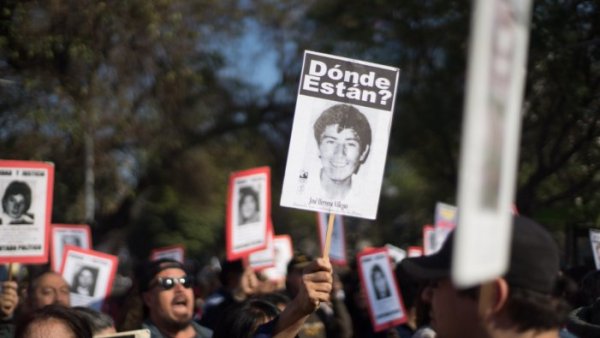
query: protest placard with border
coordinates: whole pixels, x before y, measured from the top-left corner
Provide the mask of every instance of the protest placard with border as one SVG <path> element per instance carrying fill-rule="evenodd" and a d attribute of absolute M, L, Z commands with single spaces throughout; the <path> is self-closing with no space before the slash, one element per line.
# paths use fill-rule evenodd
<path fill-rule="evenodd" d="M 390 256 L 395 264 L 397 264 L 407 257 L 407 251 L 403 249 L 391 244 L 388 243 L 383 246 L 388 250 L 389 257 Z"/>
<path fill-rule="evenodd" d="M 288 235 L 276 235 L 273 239 L 274 252 L 275 258 L 275 266 L 263 270 L 264 275 L 270 280 L 279 281 L 285 279 L 287 274 L 287 266 L 293 256 L 293 249 L 291 237 Z"/>
<path fill-rule="evenodd" d="M 167 258 L 175 260 L 183 264 L 185 261 L 185 249 L 183 245 L 179 244 L 178 245 L 174 245 L 156 248 L 151 251 L 150 260 L 158 260 L 163 258 Z"/>
<path fill-rule="evenodd" d="M 409 246 L 407 249 L 408 258 L 409 257 L 418 257 L 423 256 L 423 254 L 424 252 L 422 247 L 418 246 Z"/>
<path fill-rule="evenodd" d="M 70 294 L 71 306 L 86 306 L 94 309 L 100 311 L 103 303 L 111 291 L 119 259 L 115 256 L 92 250 L 88 250 L 71 246 L 66 246 L 62 268 L 60 273 L 66 281 L 70 284 L 71 290 Z"/>
<path fill-rule="evenodd" d="M 79 247 L 85 249 L 92 249 L 92 244 L 91 231 L 89 225 L 83 224 L 51 224 L 51 231 L 50 247 L 51 253 L 51 267 L 53 271 L 60 272 L 64 254 L 64 247 L 69 246 Z"/>
<path fill-rule="evenodd" d="M 437 252 L 441 247 L 452 230 L 454 230 L 457 224 L 458 216 L 458 208 L 452 205 L 440 202 L 437 202 L 435 208 L 434 224 L 435 234 L 435 241 L 434 252 Z"/>
<path fill-rule="evenodd" d="M 270 167 L 260 167 L 252 169 L 235 172 L 230 175 L 228 193 L 226 234 L 227 250 L 227 259 L 231 261 L 244 257 L 255 251 L 263 250 L 267 244 L 267 230 L 271 212 L 271 206 Z"/>
<path fill-rule="evenodd" d="M 590 243 L 594 260 L 596 269 L 600 271 L 600 229 L 591 229 L 590 227 L 589 231 L 589 235 Z"/>
<path fill-rule="evenodd" d="M 247 265 L 251 267 L 255 271 L 260 271 L 275 266 L 275 258 L 274 241 L 273 226 L 271 221 L 269 221 L 269 226 L 267 232 L 267 245 L 265 249 L 251 253 L 247 258 Z"/>
<path fill-rule="evenodd" d="M 425 225 L 422 230 L 423 234 L 423 254 L 426 255 L 430 255 L 434 253 L 439 249 L 437 243 L 436 233 L 434 227 L 430 225 Z"/>
<path fill-rule="evenodd" d="M 376 217 L 390 133 L 399 73 L 400 69 L 327 54 L 306 51 L 301 76 L 281 198 L 281 206 L 372 219 Z"/>
<path fill-rule="evenodd" d="M 335 219 L 333 225 L 333 231 L 331 241 L 331 246 L 329 254 L 329 258 L 332 263 L 337 265 L 344 266 L 347 264 L 345 238 L 345 229 L 342 215 L 335 215 Z M 323 213 L 317 213 L 317 229 L 319 236 L 320 245 L 323 252 L 325 244 L 327 226 L 329 214 Z"/>
<path fill-rule="evenodd" d="M 2 197 L 2 211 L 0 215 L 0 263 L 13 263 L 42 264 L 48 262 L 49 244 L 54 178 L 54 164 L 45 162 L 0 160 L 0 193 Z"/>
<path fill-rule="evenodd" d="M 525 75 L 532 1 L 479 0 L 474 2 L 469 53 L 469 59 L 460 156 L 458 204 L 460 214 L 453 251 L 452 280 L 458 287 L 465 288 L 484 283 L 504 274 L 508 268 L 510 243 L 512 229 L 510 209 L 514 199 L 520 137 L 522 101 Z"/>
<path fill-rule="evenodd" d="M 391 264 L 387 249 L 381 248 L 362 252 L 357 255 L 358 268 L 362 286 L 364 293 L 367 297 L 368 307 L 371 321 L 375 331 L 378 332 L 405 323 L 407 319 L 406 313 Z"/>

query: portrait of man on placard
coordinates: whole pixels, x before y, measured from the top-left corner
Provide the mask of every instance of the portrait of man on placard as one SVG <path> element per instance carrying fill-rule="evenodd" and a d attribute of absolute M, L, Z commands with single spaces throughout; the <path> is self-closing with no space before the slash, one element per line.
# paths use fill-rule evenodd
<path fill-rule="evenodd" d="M 243 225 L 260 221 L 260 197 L 259 192 L 250 186 L 244 186 L 240 188 L 238 194 L 238 221 L 239 225 Z"/>
<path fill-rule="evenodd" d="M 23 181 L 13 181 L 8 184 L 3 194 L 2 201 L 2 216 L 0 220 L 2 224 L 14 224 L 18 225 L 27 224 L 34 224 L 34 214 L 29 212 L 32 202 L 32 191 L 30 185 Z"/>
<path fill-rule="evenodd" d="M 361 166 L 367 159 L 370 151 L 372 135 L 371 127 L 365 115 L 352 105 L 344 104 L 336 104 L 324 110 L 314 123 L 313 128 L 314 137 L 317 144 L 321 169 L 319 174 L 320 186 L 326 198 L 340 200 L 345 198 L 351 190 L 353 185 L 353 177 L 359 170 Z"/>
<path fill-rule="evenodd" d="M 98 268 L 90 266 L 83 265 L 79 269 L 74 275 L 71 284 L 71 292 L 76 293 L 80 295 L 86 296 L 93 297 L 97 278 L 98 274 Z"/>
<path fill-rule="evenodd" d="M 390 289 L 385 276 L 383 269 L 378 264 L 374 264 L 372 268 L 370 273 L 371 281 L 375 295 L 376 299 L 379 300 L 390 297 L 391 295 Z"/>

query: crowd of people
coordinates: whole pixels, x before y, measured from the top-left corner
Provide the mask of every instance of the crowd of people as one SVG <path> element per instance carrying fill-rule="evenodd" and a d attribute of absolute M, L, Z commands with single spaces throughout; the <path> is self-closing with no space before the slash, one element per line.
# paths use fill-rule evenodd
<path fill-rule="evenodd" d="M 48 270 L 35 273 L 33 268 L 28 279 L 1 281 L 0 306 L 0 337 L 88 337 L 143 328 L 149 330 L 152 338 L 181 337 L 249 338 L 286 337 L 370 338 L 383 337 L 407 338 L 414 337 L 600 337 L 600 271 L 591 271 L 578 281 L 561 269 L 559 250 L 554 240 L 544 227 L 525 217 L 514 215 L 509 266 L 506 274 L 480 285 L 461 290 L 449 278 L 455 236 L 451 233 L 438 252 L 427 256 L 406 258 L 394 266 L 396 279 L 406 312 L 407 322 L 376 332 L 370 320 L 367 297 L 355 264 L 345 268 L 333 267 L 328 260 L 297 253 L 289 263 L 285 283 L 273 283 L 239 261 L 222 262 L 217 281 L 198 280 L 196 273 L 180 262 L 166 258 L 145 262 L 137 270 L 132 288 L 119 300 L 107 299 L 101 313 L 86 307 L 71 307 L 70 297 L 73 287 L 60 275 Z M 373 273 L 376 287 L 382 277 Z"/>

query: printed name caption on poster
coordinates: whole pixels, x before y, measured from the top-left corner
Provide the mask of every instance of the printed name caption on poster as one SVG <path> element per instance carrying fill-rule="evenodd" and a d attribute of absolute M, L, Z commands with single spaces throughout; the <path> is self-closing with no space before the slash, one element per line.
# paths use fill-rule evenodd
<path fill-rule="evenodd" d="M 337 59 L 330 59 L 319 55 L 307 54 L 305 62 L 300 94 L 339 101 L 348 102 L 379 109 L 390 109 L 392 102 L 393 93 L 390 89 L 395 88 L 395 73 L 390 70 L 349 62 Z"/>

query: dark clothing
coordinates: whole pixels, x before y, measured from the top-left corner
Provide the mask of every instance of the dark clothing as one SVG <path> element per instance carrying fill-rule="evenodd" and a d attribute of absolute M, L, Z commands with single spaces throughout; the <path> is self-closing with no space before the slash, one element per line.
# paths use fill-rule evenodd
<path fill-rule="evenodd" d="M 298 335 L 299 338 L 352 338 L 352 320 L 346 307 L 343 301 L 333 297 L 331 307 L 324 303 L 315 313 L 311 314 L 303 325 Z"/>
<path fill-rule="evenodd" d="M 229 307 L 232 306 L 242 304 L 236 301 L 233 296 L 230 292 L 224 289 L 220 289 L 207 297 L 204 307 L 202 315 L 199 322 L 202 325 L 212 330 L 214 330 L 217 325 L 218 321 L 223 317 Z"/>
<path fill-rule="evenodd" d="M 581 338 L 594 337 L 600 337 L 600 299 L 590 306 L 576 309 L 569 314 L 566 327 L 569 333 L 571 333 Z"/>
<path fill-rule="evenodd" d="M 14 323 L 12 319 L 1 319 L 0 322 L 0 338 L 13 338 L 14 336 L 14 331 L 15 327 Z"/>
<path fill-rule="evenodd" d="M 212 338 L 212 330 L 202 326 L 192 321 L 191 324 L 196 332 L 195 338 Z M 151 331 L 151 338 L 169 338 L 162 333 L 150 320 L 146 320 L 143 324 L 142 327 Z"/>

